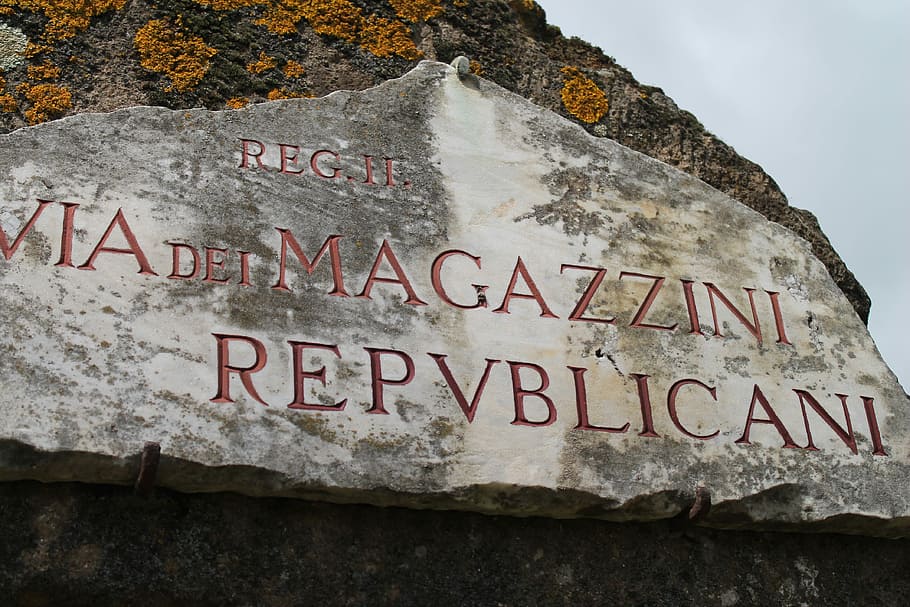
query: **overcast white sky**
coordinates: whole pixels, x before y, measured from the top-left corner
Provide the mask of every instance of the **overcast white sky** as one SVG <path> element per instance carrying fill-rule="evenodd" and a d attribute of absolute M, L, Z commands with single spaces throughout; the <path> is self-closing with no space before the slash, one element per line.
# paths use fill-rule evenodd
<path fill-rule="evenodd" d="M 706 128 L 760 166 L 780 185 L 792 205 L 813 211 L 833 245 L 873 299 L 869 328 L 880 351 L 907 391 L 910 386 L 910 196 L 910 0 L 764 0 L 760 2 L 732 2 L 728 0 L 536 0 L 547 12 L 548 22 L 599 47 L 643 83 L 661 87 L 680 107 L 692 112 Z"/>

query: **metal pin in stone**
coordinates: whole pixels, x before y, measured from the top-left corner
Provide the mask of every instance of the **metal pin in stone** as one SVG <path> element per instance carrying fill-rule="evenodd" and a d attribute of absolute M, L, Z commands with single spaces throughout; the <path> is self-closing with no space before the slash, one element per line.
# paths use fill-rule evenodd
<path fill-rule="evenodd" d="M 160 459 L 160 444 L 156 442 L 146 442 L 141 453 L 139 472 L 134 486 L 134 490 L 136 494 L 144 497 L 149 495 L 154 487 L 157 475 L 158 467 Z"/>
<path fill-rule="evenodd" d="M 450 64 L 456 71 L 459 76 L 464 76 L 470 72 L 470 60 L 466 56 L 460 55 L 455 58 Z"/>

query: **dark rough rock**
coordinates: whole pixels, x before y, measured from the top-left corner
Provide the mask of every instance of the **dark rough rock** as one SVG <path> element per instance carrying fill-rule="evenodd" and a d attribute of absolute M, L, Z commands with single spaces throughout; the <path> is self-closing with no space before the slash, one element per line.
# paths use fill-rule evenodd
<path fill-rule="evenodd" d="M 0 484 L 0 563 L 0 594 L 8 605 L 273 605 L 651 605 L 900 605 L 910 592 L 910 541 L 838 536 L 713 531 L 672 522 L 622 525 L 580 520 L 524 519 L 467 514 L 318 504 L 296 500 L 248 498 L 230 494 L 188 495 L 158 490 L 148 499 L 136 497 L 128 488 L 21 482 Z"/>
<path fill-rule="evenodd" d="M 254 22 L 265 10 L 262 4 L 218 12 L 191 0 L 131 1 L 120 10 L 108 11 L 92 19 L 88 28 L 41 51 L 3 75 L 19 106 L 15 112 L 0 113 L 0 132 L 25 125 L 30 102 L 14 92 L 16 84 L 27 80 L 26 68 L 48 61 L 62 69 L 57 83 L 73 92 L 72 108 L 58 114 L 99 111 L 140 104 L 221 109 L 230 98 L 242 97 L 251 102 L 265 100 L 270 91 L 321 96 L 338 89 L 363 89 L 404 73 L 417 63 L 397 56 L 377 57 L 357 44 L 315 32 L 306 20 L 300 20 L 292 34 L 277 34 Z M 543 9 L 525 0 L 456 0 L 440 2 L 444 12 L 421 23 L 406 22 L 413 40 L 425 58 L 448 62 L 460 54 L 475 60 L 483 76 L 573 120 L 560 99 L 564 66 L 577 66 L 606 93 L 610 111 L 595 124 L 583 125 L 593 134 L 607 137 L 688 172 L 807 239 L 865 323 L 871 300 L 831 246 L 812 213 L 792 207 L 773 179 L 754 163 L 736 154 L 735 150 L 705 130 L 693 115 L 677 107 L 660 89 L 639 84 L 632 75 L 600 50 L 578 39 L 567 39 L 546 22 Z M 181 14 L 183 29 L 218 51 L 204 77 L 192 90 L 167 93 L 168 78 L 143 68 L 134 43 L 135 33 L 151 19 L 175 19 Z M 39 43 L 48 19 L 42 14 L 17 8 L 0 20 L 27 33 L 29 39 Z M 366 14 L 395 20 L 396 14 L 388 3 L 378 0 L 361 0 L 355 3 Z M 258 58 L 260 51 L 278 60 L 278 67 L 253 74 L 244 67 Z M 300 62 L 305 72 L 298 78 L 289 78 L 279 69 L 288 60 Z"/>

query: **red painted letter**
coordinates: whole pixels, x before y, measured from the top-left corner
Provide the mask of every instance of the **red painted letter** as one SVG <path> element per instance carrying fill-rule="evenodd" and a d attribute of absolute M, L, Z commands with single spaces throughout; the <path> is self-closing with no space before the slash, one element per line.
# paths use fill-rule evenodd
<path fill-rule="evenodd" d="M 621 271 L 619 276 L 620 280 L 626 276 L 649 279 L 654 281 L 648 293 L 629 326 L 633 327 L 672 331 L 676 329 L 678 325 L 666 326 L 644 323 L 642 321 L 647 314 L 666 278 L 638 273 Z"/>
<path fill-rule="evenodd" d="M 818 449 L 814 444 L 807 414 L 806 403 L 810 406 L 842 441 L 849 447 L 854 454 L 858 453 L 856 442 L 846 401 L 848 395 L 835 394 L 841 401 L 845 417 L 847 429 L 843 429 L 809 392 L 804 390 L 794 389 L 799 399 L 808 440 L 807 450 L 817 451 Z"/>
<path fill-rule="evenodd" d="M 699 380 L 693 379 L 684 379 L 678 381 L 669 389 L 667 402 L 669 414 L 674 424 L 681 432 L 690 437 L 702 440 L 707 440 L 719 435 L 719 430 L 707 435 L 699 435 L 691 432 L 683 426 L 679 420 L 676 405 L 676 400 L 678 392 L 683 386 L 692 384 L 700 386 L 710 393 L 713 399 L 717 401 L 716 388 L 708 386 Z"/>
<path fill-rule="evenodd" d="M 74 227 L 74 218 L 76 210 L 80 205 L 75 203 L 70 203 L 64 202 L 60 204 L 64 207 L 64 214 L 61 238 L 61 254 L 59 259 L 55 266 L 66 267 L 74 267 L 72 261 L 72 250 Z"/>
<path fill-rule="evenodd" d="M 318 176 L 324 178 L 331 179 L 339 177 L 341 173 L 341 169 L 336 167 L 330 167 L 334 172 L 330 175 L 326 174 L 321 171 L 318 164 L 320 157 L 324 155 L 332 156 L 337 163 L 341 160 L 338 154 L 328 150 L 318 150 L 311 156 L 310 163 L 313 172 Z"/>
<path fill-rule="evenodd" d="M 624 426 L 617 428 L 596 426 L 589 423 L 587 396 L 584 374 L 588 369 L 578 367 L 568 366 L 567 368 L 572 372 L 574 382 L 576 406 L 578 417 L 578 423 L 574 429 L 589 430 L 611 433 L 624 433 L 630 428 L 630 423 L 627 422 Z"/>
<path fill-rule="evenodd" d="M 262 162 L 261 157 L 265 152 L 265 145 L 259 141 L 241 138 L 240 140 L 242 144 L 242 156 L 239 168 L 249 168 L 249 158 L 253 158 L 260 169 L 267 170 L 267 169 Z M 258 152 L 252 154 L 249 147 L 251 143 L 256 145 L 258 148 Z"/>
<path fill-rule="evenodd" d="M 753 293 L 755 289 L 747 288 L 743 288 L 747 293 L 752 313 L 753 321 L 751 324 L 744 316 L 714 284 L 707 282 L 704 283 L 708 293 L 714 324 L 714 336 L 723 338 L 717 318 L 715 300 L 715 296 L 721 300 L 728 309 L 757 340 L 758 344 L 762 344 L 762 338 L 761 329 L 754 302 Z"/>
<path fill-rule="evenodd" d="M 365 412 L 375 414 L 389 414 L 384 405 L 383 385 L 406 385 L 413 380 L 415 371 L 412 359 L 405 353 L 397 350 L 383 349 L 364 347 L 370 357 L 371 371 L 372 407 Z M 405 375 L 398 379 L 391 379 L 383 377 L 382 373 L 381 358 L 383 354 L 396 355 L 405 365 Z"/>
<path fill-rule="evenodd" d="M 333 290 L 329 292 L 329 295 L 345 297 L 349 296 L 344 287 L 339 247 L 338 243 L 342 236 L 338 235 L 329 236 L 325 241 L 311 263 L 308 259 L 290 230 L 276 227 L 281 236 L 281 246 L 279 272 L 278 280 L 272 289 L 289 291 L 285 278 L 287 249 L 291 249 L 308 274 L 311 275 L 324 254 L 328 251 L 330 259 L 334 284 Z"/>
<path fill-rule="evenodd" d="M 531 299 L 537 302 L 541 310 L 540 317 L 558 318 L 547 305 L 533 279 L 528 272 L 521 257 L 518 257 L 517 262 L 513 271 L 510 282 L 505 293 L 501 306 L 492 312 L 499 313 L 509 314 L 509 304 L 512 298 L 525 299 Z M 519 274 L 530 289 L 530 294 L 516 293 L 514 291 Z"/>
<path fill-rule="evenodd" d="M 782 316 L 779 300 L 779 292 L 764 291 L 769 295 L 778 335 L 777 343 L 792 345 L 787 336 Z"/>
<path fill-rule="evenodd" d="M 221 403 L 235 403 L 230 394 L 230 375 L 235 372 L 240 376 L 241 382 L 248 392 L 255 400 L 264 405 L 269 406 L 259 395 L 252 383 L 252 375 L 265 367 L 267 360 L 267 353 L 264 345 L 258 339 L 239 335 L 213 334 L 217 342 L 218 374 L 218 386 L 216 395 L 212 398 L 210 402 Z M 255 360 L 252 365 L 245 367 L 232 366 L 229 361 L 229 345 L 231 341 L 240 341 L 249 344 L 255 352 Z"/>
<path fill-rule="evenodd" d="M 0 227 L 0 251 L 8 262 L 12 256 L 18 248 L 25 237 L 32 228 L 39 217 L 48 205 L 52 204 L 53 201 L 39 200 L 38 201 L 38 207 L 27 222 L 25 226 L 21 229 L 11 245 L 9 243 L 4 230 Z"/>
<path fill-rule="evenodd" d="M 442 301 L 454 307 L 462 309 L 470 309 L 483 308 L 487 307 L 487 302 L 484 294 L 489 285 L 471 284 L 477 294 L 478 301 L 473 305 L 462 305 L 452 300 L 447 293 L 441 283 L 441 273 L 443 264 L 446 259 L 454 255 L 463 256 L 473 260 L 477 268 L 481 270 L 481 258 L 470 254 L 461 250 L 447 250 L 437 256 L 432 265 L 431 270 L 431 280 L 434 289 Z"/>
<path fill-rule="evenodd" d="M 632 373 L 631 376 L 635 379 L 638 393 L 643 424 L 642 430 L 638 436 L 651 437 L 659 437 L 654 428 L 652 409 L 649 392 L 648 380 L 650 376 L 641 374 Z"/>
<path fill-rule="evenodd" d="M 754 388 L 751 402 L 743 434 L 740 438 L 735 441 L 736 444 L 751 444 L 749 437 L 751 427 L 753 423 L 767 424 L 773 425 L 784 440 L 783 448 L 799 448 L 792 438 L 781 420 L 777 415 L 764 395 L 757 384 L 754 384 Z M 756 402 L 760 403 L 769 419 L 761 419 L 753 417 Z"/>
<path fill-rule="evenodd" d="M 860 396 L 863 402 L 869 428 L 874 448 L 873 455 L 885 456 L 889 455 L 885 451 L 883 447 L 882 439 L 877 420 L 874 408 L 874 401 L 872 397 Z"/>
<path fill-rule="evenodd" d="M 318 343 L 289 341 L 293 352 L 294 399 L 287 407 L 293 409 L 328 411 L 333 410 L 344 410 L 347 403 L 347 398 L 333 405 L 326 405 L 305 402 L 305 379 L 314 379 L 326 386 L 326 372 L 325 365 L 314 371 L 303 371 L 303 352 L 306 348 L 327 350 L 334 353 L 336 357 L 341 358 L 337 345 L 330 345 Z"/>
<path fill-rule="evenodd" d="M 206 273 L 203 279 L 204 282 L 222 284 L 226 284 L 230 281 L 230 277 L 220 278 L 214 278 L 214 269 L 223 270 L 228 252 L 227 249 L 219 248 L 205 247 L 206 259 Z M 219 254 L 219 259 L 216 260 L 216 253 Z"/>
<path fill-rule="evenodd" d="M 447 355 L 441 354 L 428 353 L 428 355 L 434 359 L 448 385 L 469 423 L 473 421 L 479 401 L 489 377 L 490 372 L 493 366 L 502 361 L 494 359 L 486 359 L 486 366 L 479 383 L 476 388 L 470 404 L 469 405 L 460 387 L 451 372 L 446 361 Z"/>
<path fill-rule="evenodd" d="M 101 239 L 84 264 L 77 268 L 81 270 L 95 270 L 94 263 L 99 253 L 103 252 L 133 255 L 136 259 L 140 267 L 139 274 L 153 275 L 157 276 L 157 273 L 153 271 L 147 259 L 126 220 L 121 207 L 117 212 Z M 129 248 L 108 247 L 104 246 L 114 229 L 115 225 L 119 227 Z"/>
<path fill-rule="evenodd" d="M 690 280 L 681 279 L 684 292 L 684 296 L 690 323 L 690 330 L 688 334 L 703 335 L 700 326 L 693 290 L 693 286 L 694 282 Z"/>
<path fill-rule="evenodd" d="M 605 318 L 586 317 L 582 315 L 587 309 L 595 293 L 600 286 L 606 274 L 606 269 L 572 264 L 562 264 L 560 267 L 560 274 L 562 274 L 566 268 L 577 269 L 595 272 L 595 273 L 569 317 L 569 321 L 576 321 L 602 323 L 611 324 L 615 323 L 615 317 Z"/>
<path fill-rule="evenodd" d="M 300 146 L 283 144 L 279 144 L 280 162 L 280 172 L 286 174 L 291 174 L 298 175 L 303 173 L 303 169 L 295 170 L 287 168 L 289 163 L 297 166 L 298 160 L 298 155 L 300 151 Z M 293 153 L 288 154 L 289 150 Z"/>
<path fill-rule="evenodd" d="M 548 426 L 556 422 L 557 414 L 555 406 L 551 398 L 543 392 L 549 387 L 550 381 L 545 369 L 538 365 L 530 363 L 507 361 L 510 367 L 515 414 L 515 419 L 510 423 L 514 425 L 535 426 Z M 536 396 L 545 404 L 548 410 L 547 418 L 542 421 L 530 421 L 525 414 L 524 399 L 529 396 Z M 541 382 L 537 389 L 530 390 L 523 388 L 519 371 L 523 368 L 534 370 L 540 378 Z"/>
<path fill-rule="evenodd" d="M 189 280 L 197 277 L 200 269 L 200 257 L 196 249 L 190 245 L 179 243 L 167 242 L 172 248 L 172 273 L 166 278 Z M 189 251 L 193 259 L 192 270 L 189 274 L 180 274 L 180 249 Z"/>
<path fill-rule="evenodd" d="M 402 285 L 408 296 L 404 303 L 417 306 L 428 305 L 418 297 L 404 271 L 387 240 L 384 240 L 377 255 L 372 268 L 362 291 L 357 297 L 371 299 L 370 294 L 374 283 L 377 282 Z M 387 259 L 397 278 L 381 277 L 376 276 L 384 258 Z"/>

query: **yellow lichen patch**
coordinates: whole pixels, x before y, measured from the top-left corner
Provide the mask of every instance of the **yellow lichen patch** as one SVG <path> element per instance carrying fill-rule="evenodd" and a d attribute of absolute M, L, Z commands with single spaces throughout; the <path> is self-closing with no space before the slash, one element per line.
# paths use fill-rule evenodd
<path fill-rule="evenodd" d="M 17 104 L 14 98 L 9 94 L 2 94 L 0 97 L 0 112 L 8 113 L 15 112 L 17 108 Z"/>
<path fill-rule="evenodd" d="M 14 9 L 9 6 L 2 5 L 1 7 L 0 5 L 0 16 L 8 16 L 14 14 Z M 1 111 L 7 111 L 5 110 L 0 110 Z"/>
<path fill-rule="evenodd" d="M 300 13 L 317 33 L 333 36 L 353 43 L 357 38 L 363 22 L 362 10 L 347 0 L 300 0 Z"/>
<path fill-rule="evenodd" d="M 227 11 L 234 10 L 245 7 L 253 6 L 261 4 L 265 4 L 268 0 L 193 0 L 198 4 L 211 8 L 217 11 Z"/>
<path fill-rule="evenodd" d="M 347 0 L 271 0 L 266 10 L 256 23 L 264 26 L 274 33 L 283 34 L 292 34 L 296 32 L 297 23 L 302 19 L 306 19 L 314 30 L 318 33 L 333 36 L 351 42 L 356 41 L 363 19 L 362 10 Z"/>
<path fill-rule="evenodd" d="M 466 0 L 454 0 L 453 4 L 457 7 L 462 8 L 468 5 L 468 1 Z"/>
<path fill-rule="evenodd" d="M 414 22 L 425 21 L 438 15 L 443 12 L 443 8 L 438 0 L 388 0 L 399 17 Z"/>
<path fill-rule="evenodd" d="M 277 67 L 277 60 L 273 57 L 268 56 L 264 51 L 260 51 L 258 59 L 255 61 L 247 64 L 246 69 L 251 73 L 258 74 L 273 68 Z"/>
<path fill-rule="evenodd" d="M 298 78 L 303 75 L 304 71 L 303 65 L 293 60 L 289 60 L 284 67 L 283 70 L 284 75 L 288 78 L 294 79 Z"/>
<path fill-rule="evenodd" d="M 166 87 L 166 91 L 188 91 L 197 85 L 208 71 L 210 66 L 209 59 L 216 54 L 216 50 L 206 45 L 202 38 L 182 30 L 182 20 L 178 17 L 176 24 L 172 25 L 168 19 L 151 20 L 137 32 L 134 42 L 140 55 L 142 68 L 166 75 L 171 80 L 171 85 Z"/>
<path fill-rule="evenodd" d="M 227 100 L 225 104 L 227 108 L 234 109 L 241 109 L 250 103 L 247 97 L 234 97 Z"/>
<path fill-rule="evenodd" d="M 484 74 L 484 70 L 482 66 L 479 61 L 473 60 L 469 60 L 469 69 L 471 73 L 478 76 L 482 76 Z"/>
<path fill-rule="evenodd" d="M 56 80 L 60 75 L 60 68 L 54 65 L 50 61 L 46 60 L 40 65 L 27 66 L 27 78 L 32 81 L 49 80 Z"/>
<path fill-rule="evenodd" d="M 304 93 L 300 93 L 277 88 L 271 90 L 267 95 L 268 99 L 273 101 L 282 99 L 305 98 L 311 98 L 312 95 Z"/>
<path fill-rule="evenodd" d="M 568 112 L 580 120 L 587 123 L 595 123 L 605 115 L 608 109 L 606 94 L 590 79 L 585 76 L 578 68 L 566 66 L 561 70 L 565 77 L 561 93 L 562 102 Z"/>
<path fill-rule="evenodd" d="M 37 44 L 29 41 L 23 54 L 27 58 L 31 58 L 43 53 L 53 51 L 52 47 L 47 45 Z"/>
<path fill-rule="evenodd" d="M 9 94 L 0 94 L 0 112 L 14 112 L 17 108 L 17 104 L 14 98 Z M 0 91 L 1 93 L 6 86 L 6 81 L 0 74 Z"/>
<path fill-rule="evenodd" d="M 18 0 L 19 7 L 34 12 L 43 12 L 48 19 L 43 38 L 49 41 L 55 41 L 70 38 L 88 27 L 92 18 L 112 10 L 121 10 L 125 4 L 126 0 Z"/>
<path fill-rule="evenodd" d="M 303 17 L 295 9 L 286 7 L 277 3 L 269 6 L 260 18 L 255 21 L 256 24 L 264 26 L 270 31 L 277 34 L 292 34 L 296 32 L 296 24 Z"/>
<path fill-rule="evenodd" d="M 369 16 L 365 22 L 361 34 L 360 44 L 366 50 L 379 57 L 384 57 L 394 54 L 409 60 L 415 60 L 423 55 L 416 47 L 410 36 L 411 32 L 404 24 L 399 21 L 391 20 L 375 16 Z"/>
<path fill-rule="evenodd" d="M 61 115 L 72 107 L 72 97 L 70 91 L 65 87 L 46 83 L 33 85 L 27 82 L 23 82 L 18 85 L 16 89 L 20 94 L 24 95 L 31 105 L 29 109 L 25 111 L 25 116 L 29 124 L 34 125 Z"/>

